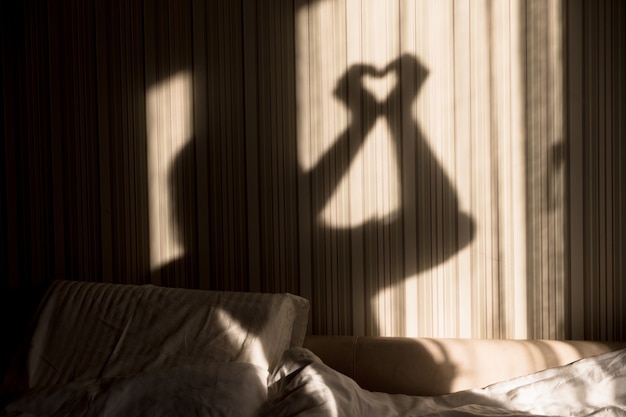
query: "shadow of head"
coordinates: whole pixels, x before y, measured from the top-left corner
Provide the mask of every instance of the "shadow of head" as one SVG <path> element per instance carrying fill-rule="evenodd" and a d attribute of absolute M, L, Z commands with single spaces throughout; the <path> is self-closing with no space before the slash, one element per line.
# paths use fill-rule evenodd
<path fill-rule="evenodd" d="M 157 274 L 159 284 L 168 287 L 176 287 L 199 288 L 197 248 L 197 220 L 195 162 L 194 145 L 193 140 L 190 140 L 173 159 L 169 168 L 167 179 L 168 210 L 164 210 L 169 216 L 167 224 L 161 227 L 167 227 L 168 240 L 159 243 L 166 246 L 166 250 L 170 251 L 171 257 L 164 261 L 158 269 L 152 271 L 153 275 Z"/>
<path fill-rule="evenodd" d="M 175 157 L 171 164 L 168 175 L 168 182 L 170 205 L 170 228 L 176 240 L 186 253 L 195 249 L 197 240 L 196 193 L 196 176 L 195 149 L 193 140 L 190 140 Z"/>

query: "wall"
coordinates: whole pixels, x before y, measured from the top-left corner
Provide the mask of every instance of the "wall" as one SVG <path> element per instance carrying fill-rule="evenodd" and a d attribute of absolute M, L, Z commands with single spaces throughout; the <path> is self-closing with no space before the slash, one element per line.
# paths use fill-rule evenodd
<path fill-rule="evenodd" d="M 623 340 L 626 329 L 625 241 L 624 104 L 624 5 L 620 2 L 562 1 L 309 1 L 219 2 L 147 0 L 143 2 L 28 2 L 2 6 L 2 141 L 0 269 L 3 294 L 34 287 L 55 278 L 249 291 L 290 291 L 312 299 L 311 331 L 315 333 L 412 335 L 450 337 L 527 337 Z"/>

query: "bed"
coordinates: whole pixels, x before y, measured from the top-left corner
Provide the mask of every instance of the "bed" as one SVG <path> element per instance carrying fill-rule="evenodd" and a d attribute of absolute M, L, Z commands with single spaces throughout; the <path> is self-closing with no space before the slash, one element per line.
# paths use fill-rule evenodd
<path fill-rule="evenodd" d="M 422 416 L 626 415 L 626 344 L 577 341 L 436 339 L 341 336 L 306 336 L 309 301 L 295 295 L 223 292 L 67 281 L 55 281 L 48 290 L 2 384 L 3 416 Z"/>

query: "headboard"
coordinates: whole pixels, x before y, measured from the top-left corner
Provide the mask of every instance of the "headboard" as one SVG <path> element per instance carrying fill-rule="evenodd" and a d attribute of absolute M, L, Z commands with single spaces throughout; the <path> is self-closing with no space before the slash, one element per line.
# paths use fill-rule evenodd
<path fill-rule="evenodd" d="M 596 355 L 626 347 L 626 343 L 611 343 L 583 341 L 517 340 L 404 338 L 363 336 L 308 336 L 303 345 L 312 351 L 331 367 L 354 379 L 361 387 L 369 390 L 414 395 L 440 395 L 472 388 L 479 388 L 504 380 L 567 364 L 582 358 Z"/>

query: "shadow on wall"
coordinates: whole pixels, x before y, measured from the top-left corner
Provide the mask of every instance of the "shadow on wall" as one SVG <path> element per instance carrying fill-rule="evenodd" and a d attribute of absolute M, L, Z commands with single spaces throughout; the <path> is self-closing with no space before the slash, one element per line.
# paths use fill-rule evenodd
<path fill-rule="evenodd" d="M 195 158 L 194 140 L 189 140 L 171 162 L 167 177 L 168 181 L 170 211 L 171 215 L 170 224 L 171 234 L 180 247 L 182 255 L 162 265 L 158 270 L 151 273 L 159 275 L 161 285 L 169 287 L 188 287 L 193 280 L 192 288 L 199 288 L 198 276 L 197 221 L 196 193 Z"/>
<path fill-rule="evenodd" d="M 376 300 L 377 293 L 444 261 L 470 243 L 474 233 L 474 220 L 458 210 L 458 198 L 453 186 L 431 150 L 412 113 L 412 106 L 428 72 L 413 55 L 403 55 L 381 69 L 366 64 L 352 65 L 338 82 L 334 92 L 351 112 L 351 123 L 311 170 L 302 174 L 318 194 L 312 202 L 311 213 L 314 227 L 312 239 L 312 328 L 313 334 L 352 333 L 351 325 L 338 329 L 329 328 L 327 312 L 335 311 L 342 323 L 351 323 L 352 306 L 336 307 L 337 300 L 328 294 L 339 293 L 339 302 L 353 299 L 353 285 L 363 285 L 366 299 Z M 358 226 L 342 227 L 329 226 L 320 221 L 324 208 L 337 191 L 341 180 L 346 176 L 359 151 L 378 120 L 387 117 L 392 149 L 397 161 L 415 161 L 415 178 L 398 175 L 401 183 L 396 185 L 404 194 L 412 193 L 414 198 L 401 197 L 400 214 L 383 219 L 372 219 Z M 168 178 L 172 230 L 182 250 L 182 256 L 164 265 L 157 272 L 163 286 L 183 286 L 179 280 L 198 276 L 198 256 L 210 256 L 212 267 L 222 258 L 224 231 L 215 229 L 232 223 L 234 213 L 223 211 L 219 227 L 212 213 L 197 213 L 195 141 L 189 140 L 171 163 Z M 364 84 L 364 77 L 382 78 L 394 74 L 397 84 L 382 103 Z M 357 251 L 356 259 L 363 259 L 366 264 L 362 275 L 351 271 L 326 271 L 328 259 L 340 257 L 349 259 Z M 197 215 L 207 215 L 210 220 L 211 253 L 198 253 Z M 390 239 L 402 239 L 409 232 L 417 242 L 412 255 L 406 255 L 403 241 L 394 250 Z M 223 273 L 212 269 L 210 289 L 245 290 L 219 280 Z M 209 210 L 219 210 L 220 194 L 209 187 Z M 378 324 L 374 318 L 366 326 L 368 333 L 378 334 Z M 458 233 L 460 223 L 469 233 Z M 332 182 L 327 178 L 330 171 L 335 173 Z M 394 309 L 403 310 L 403 305 L 393 305 Z M 362 277 L 362 282 L 354 283 L 355 277 Z M 408 158 L 402 154 L 407 152 L 414 153 Z M 411 230 L 407 224 L 413 224 L 417 230 Z M 367 310 L 365 316 L 376 316 Z M 291 235 L 294 243 L 299 238 Z"/>
<path fill-rule="evenodd" d="M 199 188 L 197 152 L 196 139 L 191 139 L 181 149 L 169 164 L 167 174 L 168 200 L 170 217 L 167 231 L 180 250 L 180 255 L 152 271 L 153 276 L 158 275 L 160 285 L 168 287 L 197 288 L 220 291 L 250 291 L 248 267 L 246 210 L 245 201 L 241 196 L 246 194 L 245 188 L 225 192 L 224 177 L 232 174 L 223 167 L 209 167 L 206 188 Z M 200 216 L 203 216 L 208 229 L 206 246 L 202 247 L 199 243 Z M 206 212 L 200 210 L 198 204 L 199 194 L 204 192 L 209 204 Z M 209 266 L 208 276 L 201 276 L 199 263 L 202 256 Z M 209 154 L 208 165 L 212 164 L 217 156 Z M 220 137 L 206 140 L 224 140 Z"/>
<path fill-rule="evenodd" d="M 326 365 L 355 380 L 361 388 L 372 391 L 411 395 L 443 395 L 451 392 L 452 387 L 451 383 L 457 374 L 457 366 L 452 362 L 445 348 L 434 339 L 390 338 L 346 336 L 310 336 L 305 339 L 304 347 L 315 353 Z M 388 371 L 394 368 L 394 372 Z"/>
<path fill-rule="evenodd" d="M 392 61 L 383 70 L 364 64 L 352 65 L 337 83 L 334 94 L 351 112 L 350 124 L 311 170 L 303 173 L 302 181 L 310 184 L 314 191 L 311 203 L 312 245 L 311 298 L 312 312 L 311 329 L 314 334 L 352 334 L 354 286 L 363 288 L 364 299 L 375 301 L 379 293 L 445 261 L 471 242 L 474 235 L 474 220 L 460 210 L 455 188 L 438 162 L 412 113 L 413 104 L 428 73 L 415 56 L 405 54 Z M 196 140 L 190 140 L 174 158 L 168 175 L 169 201 L 172 218 L 170 222 L 184 255 L 152 272 L 160 276 L 160 283 L 165 286 L 181 286 L 182 279 L 187 287 L 198 275 L 198 259 L 202 256 L 209 257 L 210 271 L 209 288 L 217 290 L 247 290 L 248 271 L 247 263 L 247 207 L 230 206 L 235 211 L 227 209 L 223 199 L 234 192 L 245 194 L 246 190 L 224 190 L 223 176 L 228 174 L 209 167 L 206 191 L 197 190 Z M 390 151 L 399 162 L 413 164 L 414 177 L 399 175 L 400 205 L 397 215 L 382 219 L 371 219 L 362 224 L 337 227 L 320 222 L 325 207 L 336 192 L 370 133 L 381 118 L 388 118 Z M 380 101 L 365 85 L 365 77 L 382 78 L 393 74 L 397 82 L 384 101 Z M 208 246 L 202 251 L 198 244 L 198 216 L 208 216 Z M 328 259 L 362 260 L 362 271 L 351 270 L 350 261 L 342 261 L 346 270 L 328 270 Z M 198 192 L 208 192 L 209 213 L 198 213 Z M 366 333 L 378 333 L 378 323 L 367 318 Z M 294 234 L 288 237 L 294 245 L 307 237 Z M 376 317 L 376 311 L 365 310 L 365 317 Z M 374 185 L 365 184 L 364 193 L 370 192 Z M 405 247 L 406 239 L 415 239 L 411 247 Z M 344 324 L 339 328 L 333 327 L 332 319 Z M 403 305 L 393 304 L 394 310 L 403 311 Z M 218 156 L 210 154 L 208 164 Z M 237 198 L 238 204 L 245 203 L 245 198 Z M 353 282 L 356 276 L 361 282 Z M 375 308 L 365 305 L 364 309 Z"/>
<path fill-rule="evenodd" d="M 337 84 L 334 94 L 351 112 L 350 124 L 312 169 L 303 174 L 320 197 L 312 199 L 312 223 L 314 227 L 313 260 L 313 289 L 313 307 L 326 311 L 335 308 L 327 295 L 330 286 L 344 287 L 344 300 L 352 295 L 351 282 L 338 283 L 325 281 L 324 261 L 332 256 L 351 256 L 357 250 L 366 263 L 363 273 L 365 292 L 374 287 L 380 291 L 445 261 L 471 242 L 475 232 L 473 218 L 459 210 L 458 196 L 444 170 L 437 161 L 412 113 L 413 104 L 427 75 L 427 70 L 414 55 L 404 54 L 380 70 L 371 65 L 361 64 L 351 66 Z M 377 121 L 380 117 L 387 118 L 394 153 L 397 161 L 415 161 L 415 178 L 398 175 L 401 193 L 399 214 L 386 219 L 369 220 L 357 227 L 338 228 L 322 224 L 321 219 L 325 206 L 338 189 L 340 184 Z M 382 78 L 395 74 L 396 84 L 383 103 L 364 85 L 364 78 Z M 415 259 L 407 259 L 404 240 L 394 249 L 390 239 L 404 239 L 407 234 L 416 235 Z M 329 330 L 322 324 L 313 316 L 313 334 L 324 334 Z M 376 329 L 377 323 L 366 323 L 366 328 Z M 459 225 L 468 232 L 459 234 Z M 411 230 L 408 225 L 415 225 L 416 230 Z M 386 276 L 382 286 L 380 276 Z M 335 172 L 331 179 L 328 172 Z M 363 169 L 377 169 L 367 166 Z M 414 153 L 407 157 L 406 152 Z M 354 271 L 350 271 L 354 279 Z"/>

